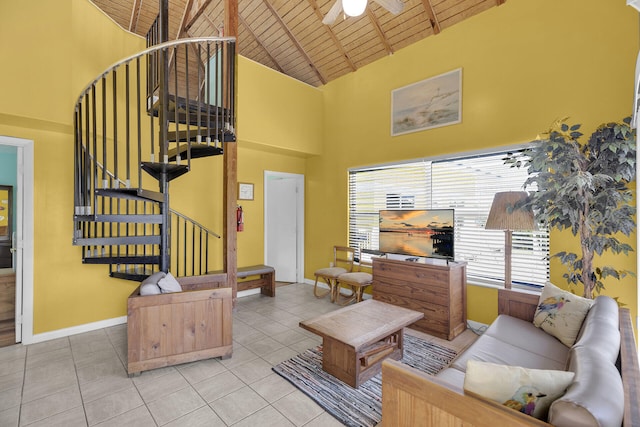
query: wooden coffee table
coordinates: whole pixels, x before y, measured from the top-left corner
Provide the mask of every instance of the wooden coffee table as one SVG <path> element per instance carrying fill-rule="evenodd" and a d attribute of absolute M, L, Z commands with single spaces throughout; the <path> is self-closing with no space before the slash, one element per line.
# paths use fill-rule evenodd
<path fill-rule="evenodd" d="M 308 320 L 302 321 L 299 325 L 323 338 L 323 370 L 355 388 L 381 371 L 381 362 L 386 358 L 401 359 L 403 355 L 403 328 L 422 318 L 423 313 L 374 300 L 367 300 Z"/>

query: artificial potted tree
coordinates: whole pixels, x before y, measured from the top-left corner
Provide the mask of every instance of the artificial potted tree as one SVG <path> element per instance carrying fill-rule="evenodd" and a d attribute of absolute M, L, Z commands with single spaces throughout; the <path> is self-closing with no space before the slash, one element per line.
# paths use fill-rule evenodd
<path fill-rule="evenodd" d="M 633 273 L 610 265 L 596 265 L 595 256 L 608 252 L 615 254 L 627 254 L 634 249 L 617 238 L 623 235 L 628 236 L 635 228 L 633 194 L 627 185 L 635 179 L 636 165 L 636 143 L 635 132 L 630 126 L 630 117 L 620 122 L 603 124 L 594 131 L 585 143 L 579 142 L 583 135 L 579 130 L 582 125 L 568 125 L 565 119 L 555 121 L 550 130 L 534 141 L 532 147 L 516 153 L 509 154 L 505 161 L 515 167 L 527 168 L 529 176 L 524 185 L 530 196 L 524 204 L 533 209 L 537 220 L 551 229 L 569 230 L 580 239 L 581 253 L 561 252 L 554 254 L 568 268 L 564 276 L 571 286 L 583 284 L 583 297 L 592 298 L 604 289 L 604 279 L 608 277 L 620 278 Z"/>

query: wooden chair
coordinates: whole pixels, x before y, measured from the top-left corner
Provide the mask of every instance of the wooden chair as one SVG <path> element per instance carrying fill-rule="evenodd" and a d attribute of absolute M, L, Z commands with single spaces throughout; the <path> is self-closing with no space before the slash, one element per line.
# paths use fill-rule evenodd
<path fill-rule="evenodd" d="M 331 302 L 335 302 L 337 298 L 337 279 L 340 274 L 351 272 L 353 268 L 355 249 L 343 246 L 333 246 L 333 262 L 332 267 L 324 268 L 318 270 L 314 272 L 315 277 L 314 294 L 317 298 L 321 298 L 329 294 Z M 318 280 L 321 279 L 329 286 L 329 290 L 325 291 L 321 291 L 318 287 Z"/>
<path fill-rule="evenodd" d="M 339 299 L 342 295 L 340 291 L 343 286 L 349 287 L 352 292 L 352 295 L 345 295 L 343 301 L 339 302 L 342 305 L 347 305 L 354 301 L 357 303 L 362 301 L 364 291 L 367 287 L 372 285 L 373 278 L 372 275 L 372 261 L 360 258 L 358 266 L 358 271 L 354 271 L 341 274 L 337 277 L 336 294 Z"/>

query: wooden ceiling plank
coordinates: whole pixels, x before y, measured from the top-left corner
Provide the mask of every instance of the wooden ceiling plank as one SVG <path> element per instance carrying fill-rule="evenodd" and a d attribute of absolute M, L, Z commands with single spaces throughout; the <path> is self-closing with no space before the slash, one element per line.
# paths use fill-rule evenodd
<path fill-rule="evenodd" d="M 430 0 L 422 0 L 426 14 L 428 15 L 434 34 L 439 34 L 441 30 L 440 24 L 437 17 L 432 4 Z"/>
<path fill-rule="evenodd" d="M 336 47 L 352 71 L 356 71 L 357 69 L 355 65 L 351 59 L 348 53 L 342 45 L 337 37 L 334 32 L 329 25 L 323 25 L 323 26 Z M 323 16 L 317 4 L 316 0 L 309 0 L 309 4 L 310 3 L 319 21 L 322 22 Z"/>
<path fill-rule="evenodd" d="M 283 69 L 278 62 L 273 56 L 270 51 L 268 47 L 264 45 L 260 39 L 253 32 L 249 24 L 243 18 L 239 13 L 239 20 L 240 24 L 244 26 L 244 29 L 250 33 L 259 45 L 264 51 L 279 72 L 284 73 Z"/>
<path fill-rule="evenodd" d="M 129 27 L 129 31 L 135 33 L 137 27 L 140 10 L 142 0 L 134 0 L 134 3 L 132 8 L 130 22 Z"/>
<path fill-rule="evenodd" d="M 377 18 L 370 8 L 367 8 L 366 11 L 371 23 L 375 30 L 387 53 L 388 54 L 393 54 L 394 51 L 385 34 L 381 27 Z"/>
<path fill-rule="evenodd" d="M 263 0 L 263 2 L 280 24 L 289 37 L 296 47 L 305 58 L 309 65 L 314 71 L 317 76 L 322 83 L 322 84 L 326 84 L 326 79 L 322 75 L 304 49 L 300 44 L 296 38 L 291 32 L 278 13 L 275 9 L 271 4 L 269 0 Z"/>

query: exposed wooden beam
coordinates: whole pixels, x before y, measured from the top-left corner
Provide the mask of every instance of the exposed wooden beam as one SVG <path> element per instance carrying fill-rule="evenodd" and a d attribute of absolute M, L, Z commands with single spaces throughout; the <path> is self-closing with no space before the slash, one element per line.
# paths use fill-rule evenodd
<path fill-rule="evenodd" d="M 422 0 L 423 5 L 426 12 L 428 16 L 432 26 L 434 34 L 438 34 L 441 30 L 439 21 L 438 21 L 437 17 L 430 0 Z"/>
<path fill-rule="evenodd" d="M 388 55 L 394 53 L 393 49 L 385 35 L 381 27 L 377 18 L 368 6 L 366 9 L 367 15 L 371 22 L 386 50 Z"/>
<path fill-rule="evenodd" d="M 352 71 L 356 71 L 357 68 L 348 54 L 329 25 L 323 25 L 323 26 L 331 39 L 332 39 L 336 47 L 343 57 L 351 69 Z M 317 4 L 316 0 L 309 0 L 309 2 L 314 10 L 314 11 L 320 22 L 323 20 L 323 16 Z"/>
<path fill-rule="evenodd" d="M 183 11 L 179 27 L 178 26 L 178 31 L 176 35 L 176 39 L 180 38 L 183 34 L 187 34 L 187 30 L 185 28 L 185 21 L 189 12 L 192 8 L 193 2 L 195 0 L 188 0 L 188 1 Z"/>
<path fill-rule="evenodd" d="M 265 52 L 269 58 L 273 62 L 278 72 L 284 73 L 283 69 L 277 61 L 272 55 L 269 49 L 260 39 L 253 31 L 248 23 L 244 19 L 241 14 L 239 16 L 239 23 L 243 25 L 245 29 L 249 32 L 256 41 Z"/>
<path fill-rule="evenodd" d="M 137 28 L 139 16 L 142 0 L 134 0 L 134 4 L 133 5 L 132 10 L 129 27 L 129 31 L 135 33 L 135 32 Z"/>
<path fill-rule="evenodd" d="M 211 2 L 211 0 L 193 0 L 191 7 L 185 14 L 185 18 L 183 20 L 183 25 L 180 32 L 188 30 L 194 23 L 197 18 L 203 13 L 205 9 Z M 225 6 L 227 4 L 225 0 Z"/>
<path fill-rule="evenodd" d="M 279 14 L 271 4 L 269 0 L 263 0 L 263 2 L 273 15 L 275 19 L 279 22 L 281 26 L 287 35 L 296 47 L 306 60 L 308 64 L 318 77 L 322 84 L 326 84 L 327 81 L 314 64 L 310 57 L 296 38 L 291 32 L 285 23 L 282 19 Z"/>

